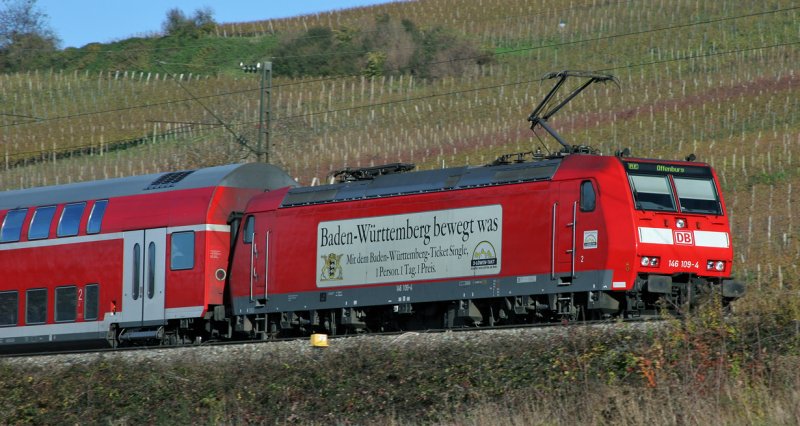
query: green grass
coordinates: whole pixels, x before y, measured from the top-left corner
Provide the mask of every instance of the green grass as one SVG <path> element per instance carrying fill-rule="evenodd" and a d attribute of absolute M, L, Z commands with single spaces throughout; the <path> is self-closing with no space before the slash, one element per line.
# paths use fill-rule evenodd
<path fill-rule="evenodd" d="M 150 71 L 165 73 L 190 73 L 206 75 L 215 75 L 220 74 L 237 78 L 241 72 L 238 65 L 242 61 L 248 63 L 264 60 L 259 52 L 270 52 L 278 44 L 278 36 L 263 36 L 248 38 L 224 38 L 204 36 L 196 39 L 185 39 L 174 37 L 132 38 L 106 44 L 93 43 L 78 49 L 72 48 L 64 50 L 59 57 L 65 71 L 79 70 L 85 72 L 96 73 L 109 70 Z"/>
<path fill-rule="evenodd" d="M 400 424 L 441 423 L 502 425 L 513 419 L 521 424 L 784 424 L 796 418 L 797 377 L 794 366 L 800 359 L 800 337 L 796 328 L 797 306 L 784 302 L 753 315 L 746 311 L 723 320 L 719 306 L 711 303 L 684 320 L 671 320 L 648 329 L 613 323 L 604 328 L 555 329 L 541 334 L 502 334 L 480 339 L 468 332 L 441 336 L 442 343 L 434 344 L 409 336 L 379 340 L 334 341 L 328 350 L 295 347 L 208 362 L 198 353 L 170 363 L 152 361 L 130 362 L 110 356 L 68 368 L 19 367 L 0 362 L 0 381 L 5 389 L 0 401 L 0 423 L 31 423 L 121 423 L 192 424 L 199 423 Z"/>

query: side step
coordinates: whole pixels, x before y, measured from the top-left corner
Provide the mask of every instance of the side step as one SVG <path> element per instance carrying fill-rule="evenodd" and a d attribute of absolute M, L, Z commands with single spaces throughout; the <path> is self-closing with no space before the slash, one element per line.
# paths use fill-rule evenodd
<path fill-rule="evenodd" d="M 139 343 L 147 341 L 162 341 L 164 334 L 164 327 L 158 327 L 157 329 L 151 330 L 132 330 L 124 329 L 119 336 L 119 341 L 122 342 Z"/>

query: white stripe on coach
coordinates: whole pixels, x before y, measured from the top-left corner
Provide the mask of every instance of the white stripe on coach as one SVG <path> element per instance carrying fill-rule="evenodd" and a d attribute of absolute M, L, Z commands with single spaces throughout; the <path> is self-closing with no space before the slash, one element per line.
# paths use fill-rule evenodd
<path fill-rule="evenodd" d="M 200 232 L 204 231 L 211 232 L 230 232 L 230 225 L 206 224 L 200 224 L 198 225 L 193 225 L 170 227 L 167 228 L 167 233 L 180 232 L 191 231 Z"/>
<path fill-rule="evenodd" d="M 4 243 L 0 244 L 0 251 L 28 248 L 34 248 L 93 242 L 123 239 L 123 232 L 117 232 L 115 233 L 97 234 L 69 237 L 51 238 L 32 241 L 8 243 Z M 172 227 L 167 227 L 167 233 L 188 231 L 203 232 L 230 232 L 230 225 L 208 224 L 199 224 L 197 225 L 192 225 Z M 130 230 L 134 232 L 139 230 Z"/>
<path fill-rule="evenodd" d="M 54 238 L 31 241 L 24 242 L 6 243 L 0 244 L 0 251 L 9 250 L 28 248 L 35 248 L 53 246 L 91 242 L 113 240 L 122 238 L 122 233 L 109 233 L 107 234 L 98 234 L 81 236 Z"/>

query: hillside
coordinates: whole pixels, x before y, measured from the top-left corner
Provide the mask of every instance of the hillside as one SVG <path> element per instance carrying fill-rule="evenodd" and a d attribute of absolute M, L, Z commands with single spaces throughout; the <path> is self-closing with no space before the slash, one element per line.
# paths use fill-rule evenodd
<path fill-rule="evenodd" d="M 629 146 L 637 157 L 682 158 L 692 152 L 719 170 L 733 222 L 738 274 L 755 288 L 792 289 L 798 283 L 796 262 L 800 254 L 794 223 L 800 142 L 800 68 L 800 7 L 790 1 L 590 1 L 567 4 L 555 1 L 489 0 L 474 1 L 427 0 L 361 8 L 282 20 L 219 25 L 212 34 L 197 40 L 130 40 L 111 45 L 89 45 L 92 55 L 80 54 L 69 70 L 48 70 L 0 76 L 0 137 L 2 141 L 0 188 L 10 189 L 253 160 L 259 113 L 258 75 L 241 73 L 236 64 L 221 60 L 223 50 L 253 61 L 274 47 L 280 37 L 301 36 L 318 25 L 344 35 L 369 30 L 379 16 L 410 20 L 425 33 L 441 30 L 494 52 L 493 60 L 478 66 L 474 55 L 427 58 L 443 71 L 427 78 L 386 68 L 382 75 L 274 77 L 272 94 L 271 159 L 304 184 L 324 180 L 332 169 L 401 161 L 417 163 L 420 169 L 489 162 L 500 154 L 542 147 L 524 120 L 551 85 L 539 77 L 553 70 L 580 69 L 616 74 L 621 86 L 598 86 L 584 93 L 551 121 L 571 143 L 592 145 L 606 153 Z M 169 50 L 168 63 L 152 62 L 152 49 Z M 237 144 L 234 134 L 244 136 L 248 146 Z M 276 65 L 291 58 L 286 56 L 271 59 Z M 105 66 L 105 71 L 86 71 Z"/>

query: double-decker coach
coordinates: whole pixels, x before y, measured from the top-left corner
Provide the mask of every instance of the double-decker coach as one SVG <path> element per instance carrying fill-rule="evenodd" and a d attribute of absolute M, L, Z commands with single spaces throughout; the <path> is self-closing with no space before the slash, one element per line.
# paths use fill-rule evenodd
<path fill-rule="evenodd" d="M 223 304 L 230 249 L 230 223 L 238 224 L 235 212 L 242 211 L 251 197 L 268 189 L 296 185 L 281 169 L 261 164 L 240 164 L 186 171 L 139 176 L 4 192 L 0 200 L 0 346 L 17 346 L 37 343 L 86 345 L 91 342 L 150 341 L 173 342 L 193 340 L 204 332 L 196 321 Z"/>

